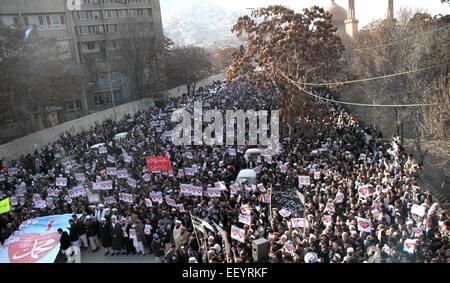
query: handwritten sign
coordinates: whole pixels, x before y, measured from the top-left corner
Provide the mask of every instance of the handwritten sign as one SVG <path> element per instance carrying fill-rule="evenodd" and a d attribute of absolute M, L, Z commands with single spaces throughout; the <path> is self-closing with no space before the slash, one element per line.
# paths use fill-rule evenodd
<path fill-rule="evenodd" d="M 137 186 L 137 181 L 131 178 L 128 178 L 127 181 L 128 185 L 133 188 L 136 188 Z"/>

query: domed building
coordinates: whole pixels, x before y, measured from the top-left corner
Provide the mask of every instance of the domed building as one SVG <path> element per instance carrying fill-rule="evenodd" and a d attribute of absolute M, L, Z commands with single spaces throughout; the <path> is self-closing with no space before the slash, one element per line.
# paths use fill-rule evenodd
<path fill-rule="evenodd" d="M 343 7 L 337 4 L 335 0 L 331 0 L 331 3 L 324 10 L 328 12 L 333 16 L 334 23 L 337 29 L 338 29 L 337 34 L 343 38 L 347 38 L 354 39 L 358 34 L 358 25 L 359 21 L 356 19 L 355 6 L 355 0 L 348 0 L 348 11 Z M 388 0 L 386 18 L 392 20 L 394 17 L 394 0 Z"/>
<path fill-rule="evenodd" d="M 345 8 L 337 4 L 336 4 L 335 0 L 331 0 L 331 3 L 325 9 L 325 11 L 329 12 L 333 17 L 334 23 L 340 34 L 344 34 L 346 33 L 345 22 L 346 21 L 348 17 L 347 12 Z"/>

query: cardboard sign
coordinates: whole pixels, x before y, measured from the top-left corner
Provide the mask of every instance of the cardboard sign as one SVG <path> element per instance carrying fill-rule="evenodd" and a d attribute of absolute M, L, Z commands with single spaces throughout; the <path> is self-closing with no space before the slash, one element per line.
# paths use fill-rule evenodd
<path fill-rule="evenodd" d="M 145 203 L 147 208 L 148 206 L 148 208 L 153 206 L 152 200 L 147 198 L 145 198 Z"/>
<path fill-rule="evenodd" d="M 184 205 L 182 204 L 178 204 L 176 205 L 175 206 L 175 207 L 178 211 L 182 213 L 186 212 L 184 208 Z"/>
<path fill-rule="evenodd" d="M 332 216 L 330 215 L 324 215 L 322 218 L 322 223 L 326 226 L 330 225 L 332 222 Z"/>
<path fill-rule="evenodd" d="M 42 200 L 41 195 L 39 194 L 33 194 L 32 199 L 33 202 L 38 202 L 36 201 Z"/>
<path fill-rule="evenodd" d="M 293 254 L 295 250 L 295 248 L 292 242 L 293 241 L 286 241 L 285 245 L 284 246 L 285 251 L 288 253 Z"/>
<path fill-rule="evenodd" d="M 413 227 L 412 230 L 412 235 L 416 238 L 420 238 L 423 234 L 423 233 L 422 229 L 417 227 Z"/>
<path fill-rule="evenodd" d="M 230 185 L 230 194 L 233 195 L 239 194 L 238 193 L 240 189 L 239 184 L 235 183 L 234 183 Z"/>
<path fill-rule="evenodd" d="M 129 238 L 131 239 L 135 239 L 137 237 L 136 232 L 136 230 L 134 229 L 129 229 Z"/>
<path fill-rule="evenodd" d="M 163 203 L 162 193 L 160 192 L 154 193 L 156 192 L 151 192 L 150 194 L 150 198 L 152 201 L 153 202 L 161 204 Z"/>
<path fill-rule="evenodd" d="M 77 186 L 73 188 L 68 190 L 67 192 L 69 197 L 72 198 L 80 197 L 81 196 L 85 196 L 86 194 L 86 192 L 83 186 Z"/>
<path fill-rule="evenodd" d="M 368 186 L 361 186 L 363 187 L 359 187 L 358 190 L 359 197 L 365 199 L 368 197 Z"/>
<path fill-rule="evenodd" d="M 336 203 L 338 204 L 342 203 L 344 198 L 344 194 L 340 192 L 339 191 L 336 195 L 335 200 Z"/>
<path fill-rule="evenodd" d="M 299 176 L 298 178 L 299 182 L 299 186 L 310 186 L 311 182 L 310 181 L 310 177 L 308 176 Z"/>
<path fill-rule="evenodd" d="M 178 169 L 177 177 L 178 176 L 179 177 L 183 177 L 184 175 L 184 170 L 182 169 Z"/>
<path fill-rule="evenodd" d="M 127 163 L 131 163 L 132 161 L 132 157 L 128 155 L 124 155 L 124 162 Z"/>
<path fill-rule="evenodd" d="M 147 157 L 146 160 L 147 168 L 149 172 L 156 173 L 161 173 L 166 172 L 168 173 L 173 172 L 170 160 L 168 156 L 155 156 L 151 157 Z"/>
<path fill-rule="evenodd" d="M 128 178 L 127 181 L 128 185 L 133 188 L 136 188 L 137 186 L 137 181 L 131 178 Z"/>
<path fill-rule="evenodd" d="M 407 239 L 406 241 L 405 239 L 404 246 L 403 250 L 408 253 L 413 254 L 415 252 L 416 242 L 414 239 Z"/>
<path fill-rule="evenodd" d="M 231 228 L 231 238 L 235 240 L 239 241 L 243 243 L 245 243 L 245 230 L 233 225 Z"/>
<path fill-rule="evenodd" d="M 235 148 L 228 148 L 228 154 L 231 156 L 236 156 L 237 155 L 236 150 Z"/>
<path fill-rule="evenodd" d="M 117 169 L 114 167 L 107 167 L 106 170 L 107 175 L 112 176 L 116 176 L 117 174 Z"/>
<path fill-rule="evenodd" d="M 121 170 L 117 170 L 116 172 L 116 175 L 118 179 L 127 179 L 128 177 L 128 171 L 125 169 Z"/>
<path fill-rule="evenodd" d="M 315 171 L 314 174 L 314 180 L 320 180 L 321 178 L 321 172 L 319 171 Z"/>
<path fill-rule="evenodd" d="M 89 203 L 99 203 L 100 201 L 100 196 L 97 192 L 97 194 L 89 194 L 88 197 Z"/>
<path fill-rule="evenodd" d="M 17 174 L 18 172 L 18 168 L 14 167 L 10 167 L 12 168 L 8 168 L 8 175 L 13 176 Z"/>
<path fill-rule="evenodd" d="M 113 189 L 112 182 L 113 181 L 103 181 L 101 182 L 97 182 L 92 184 L 92 187 L 94 191 L 100 191 L 111 190 Z"/>
<path fill-rule="evenodd" d="M 426 212 L 426 208 L 424 206 L 413 204 L 412 208 L 411 209 L 411 213 L 416 215 L 420 217 L 424 217 Z"/>
<path fill-rule="evenodd" d="M 292 227 L 295 228 L 304 228 L 305 226 L 305 219 L 303 218 L 293 218 L 291 219 Z"/>
<path fill-rule="evenodd" d="M 249 215 L 244 214 L 240 214 L 239 217 L 239 222 L 244 224 L 251 225 L 252 219 L 253 218 Z"/>
<path fill-rule="evenodd" d="M 107 148 L 105 147 L 99 147 L 99 153 L 102 154 L 106 154 L 107 152 Z"/>
<path fill-rule="evenodd" d="M 142 177 L 142 179 L 145 181 L 143 182 L 147 182 L 151 181 L 151 176 L 148 174 L 144 174 Z"/>
<path fill-rule="evenodd" d="M 85 180 L 85 174 L 83 173 L 75 173 L 75 180 L 79 182 L 84 182 Z"/>
<path fill-rule="evenodd" d="M 112 196 L 108 197 L 105 197 L 104 200 L 107 205 L 112 205 L 117 203 L 115 198 Z"/>
<path fill-rule="evenodd" d="M 120 200 L 124 201 L 124 202 L 132 204 L 134 202 L 133 195 L 131 194 L 125 193 L 121 193 L 120 196 Z"/>
<path fill-rule="evenodd" d="M 283 164 L 284 165 L 280 165 L 280 169 L 281 173 L 286 173 L 287 171 L 287 166 Z"/>
<path fill-rule="evenodd" d="M 107 156 L 107 161 L 110 163 L 115 163 L 115 157 L 110 155 Z"/>
<path fill-rule="evenodd" d="M 200 186 L 192 186 L 191 189 L 191 195 L 194 196 L 200 197 L 203 196 L 203 188 Z"/>
<path fill-rule="evenodd" d="M 150 224 L 146 224 L 144 228 L 144 234 L 147 235 L 151 235 L 152 226 Z"/>
<path fill-rule="evenodd" d="M 55 182 L 57 187 L 66 187 L 67 185 L 67 178 L 58 177 L 57 179 L 56 177 L 56 182 Z"/>
<path fill-rule="evenodd" d="M 54 189 L 48 188 L 47 191 L 47 196 L 53 197 L 57 197 L 59 195 L 59 191 Z"/>
<path fill-rule="evenodd" d="M 191 196 L 192 192 L 191 190 L 192 186 L 191 184 L 180 184 L 180 194 L 186 195 L 187 196 Z"/>
<path fill-rule="evenodd" d="M 17 197 L 10 197 L 9 200 L 11 206 L 16 206 L 18 205 L 18 201 Z"/>
<path fill-rule="evenodd" d="M 177 205 L 175 200 L 169 197 L 167 197 L 165 198 L 167 205 L 174 207 Z"/>
<path fill-rule="evenodd" d="M 184 168 L 184 174 L 187 176 L 195 176 L 195 170 L 192 168 Z"/>
<path fill-rule="evenodd" d="M 266 163 L 270 164 L 274 163 L 273 162 L 272 156 L 268 155 L 270 156 L 264 156 L 264 159 Z"/>
<path fill-rule="evenodd" d="M 221 191 L 223 190 L 216 188 L 211 187 L 207 188 L 207 196 L 211 198 L 214 198 L 222 196 L 221 195 Z"/>
<path fill-rule="evenodd" d="M 370 233 L 373 229 L 372 226 L 372 224 L 368 219 L 357 217 L 358 229 L 359 231 L 366 232 Z"/>

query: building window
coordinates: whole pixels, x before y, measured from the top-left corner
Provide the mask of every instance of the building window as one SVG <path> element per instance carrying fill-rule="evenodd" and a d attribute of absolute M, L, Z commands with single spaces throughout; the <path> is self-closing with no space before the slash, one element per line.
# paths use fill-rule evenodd
<path fill-rule="evenodd" d="M 46 16 L 46 21 L 48 26 L 50 26 L 52 24 L 51 21 L 51 17 L 50 16 Z"/>
<path fill-rule="evenodd" d="M 26 16 L 24 16 L 24 22 L 25 26 L 29 26 L 29 18 Z"/>
<path fill-rule="evenodd" d="M 100 11 L 92 11 L 92 18 L 95 19 L 101 19 L 101 16 Z"/>
<path fill-rule="evenodd" d="M 15 17 L 14 15 L 13 20 L 13 24 L 15 25 L 19 25 L 19 21 L 18 17 Z"/>
<path fill-rule="evenodd" d="M 45 25 L 44 21 L 44 17 L 43 16 L 39 16 L 39 23 L 42 27 L 43 26 Z"/>
<path fill-rule="evenodd" d="M 70 101 L 66 101 L 65 103 L 65 107 L 67 112 L 71 114 L 75 113 L 79 113 L 82 109 L 82 104 L 80 99 L 77 100 Z"/>
<path fill-rule="evenodd" d="M 118 10 L 118 16 L 119 18 L 123 18 L 127 17 L 127 10 Z"/>
<path fill-rule="evenodd" d="M 61 15 L 60 17 L 60 21 L 63 26 L 65 24 L 65 20 L 64 16 Z"/>
<path fill-rule="evenodd" d="M 96 49 L 95 43 L 87 43 L 86 46 L 87 46 L 87 50 L 90 51 L 95 51 Z"/>
<path fill-rule="evenodd" d="M 52 17 L 51 15 L 52 24 L 55 25 L 60 25 L 60 17 L 55 15 L 54 15 Z"/>
<path fill-rule="evenodd" d="M 101 106 L 105 104 L 104 102 L 103 95 L 102 93 L 95 93 L 94 98 L 95 106 Z"/>

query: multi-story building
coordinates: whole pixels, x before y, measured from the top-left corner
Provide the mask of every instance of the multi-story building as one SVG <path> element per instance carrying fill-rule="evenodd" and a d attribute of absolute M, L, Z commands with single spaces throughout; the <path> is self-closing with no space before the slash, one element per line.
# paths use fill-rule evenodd
<path fill-rule="evenodd" d="M 80 64 L 89 75 L 84 88 L 80 90 L 79 98 L 67 98 L 62 106 L 66 119 L 74 118 L 89 113 L 112 107 L 114 103 L 118 104 L 131 100 L 135 94 L 132 81 L 128 77 L 117 59 L 121 56 L 118 47 L 118 42 L 132 25 L 140 25 L 145 27 L 146 35 L 157 39 L 163 36 L 161 13 L 159 0 L 81 0 L 80 11 L 69 11 L 66 0 L 0 0 L 0 23 L 7 26 L 16 27 L 33 26 L 40 36 L 55 39 L 62 52 L 61 59 L 71 60 L 75 64 Z M 108 83 L 110 76 L 112 83 Z"/>

